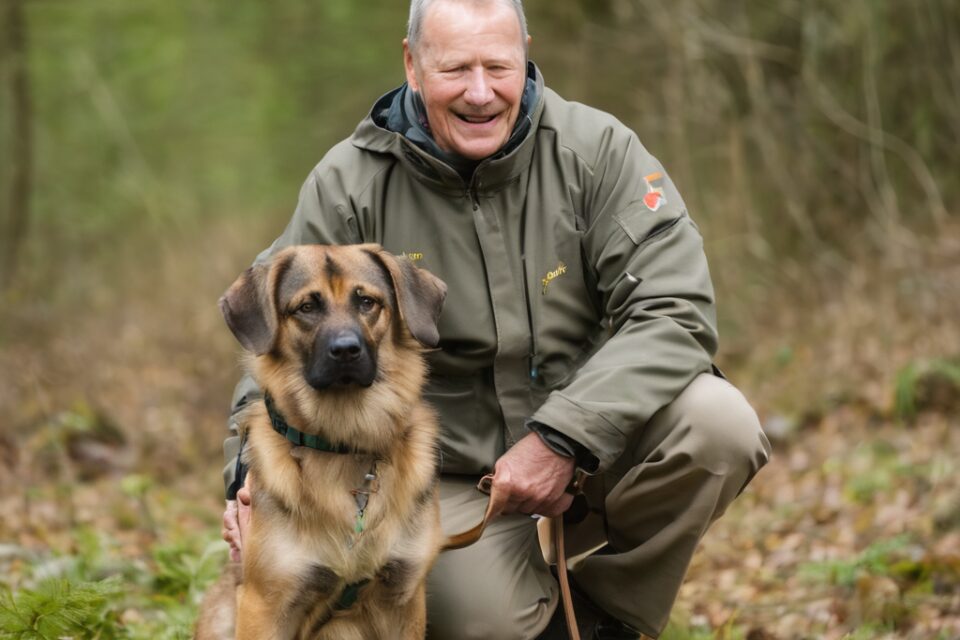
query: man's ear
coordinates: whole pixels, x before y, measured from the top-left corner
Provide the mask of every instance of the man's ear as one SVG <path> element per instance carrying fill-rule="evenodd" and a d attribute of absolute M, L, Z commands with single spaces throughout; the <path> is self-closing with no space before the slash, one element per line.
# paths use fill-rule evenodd
<path fill-rule="evenodd" d="M 410 50 L 408 39 L 404 37 L 403 44 L 403 54 L 406 79 L 409 87 L 414 91 L 419 91 L 419 86 L 416 75 L 416 71 L 414 63 L 412 51 Z"/>
<path fill-rule="evenodd" d="M 270 264 L 256 264 L 242 273 L 219 300 L 219 307 L 228 326 L 234 335 L 244 348 L 258 355 L 266 353 L 272 349 L 277 331 L 277 317 L 272 289 L 270 285 Z"/>
<path fill-rule="evenodd" d="M 408 258 L 399 258 L 379 247 L 375 252 L 376 256 L 385 267 L 390 275 L 396 295 L 399 317 L 416 340 L 427 347 L 436 347 L 439 342 L 438 322 L 447 290 L 447 284 L 426 270 L 418 268 Z"/>

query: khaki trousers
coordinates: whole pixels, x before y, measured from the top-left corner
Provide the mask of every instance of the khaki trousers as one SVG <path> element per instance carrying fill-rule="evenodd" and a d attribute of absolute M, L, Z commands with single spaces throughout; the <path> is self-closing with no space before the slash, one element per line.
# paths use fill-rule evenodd
<path fill-rule="evenodd" d="M 703 373 L 631 438 L 623 455 L 610 469 L 589 479 L 584 489 L 593 513 L 582 522 L 565 527 L 567 553 L 572 556 L 606 544 L 602 552 L 587 556 L 571 570 L 576 585 L 600 608 L 654 638 L 664 627 L 694 551 L 703 534 L 767 461 L 771 450 L 756 415 L 742 394 L 724 379 Z M 506 640 L 535 638 L 548 623 L 557 604 L 559 588 L 541 555 L 535 520 L 523 514 L 500 517 L 490 525 L 479 542 L 468 548 L 442 553 L 428 579 L 428 637 L 432 640 Z M 474 488 L 478 479 L 444 475 L 441 481 L 441 510 L 444 529 L 448 534 L 469 528 L 481 519 L 487 498 Z"/>

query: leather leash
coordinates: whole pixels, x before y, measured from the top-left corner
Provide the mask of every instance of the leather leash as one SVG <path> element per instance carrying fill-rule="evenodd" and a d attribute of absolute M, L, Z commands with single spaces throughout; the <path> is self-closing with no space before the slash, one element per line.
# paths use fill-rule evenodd
<path fill-rule="evenodd" d="M 489 501 L 482 520 L 472 528 L 449 537 L 442 547 L 443 551 L 464 548 L 477 542 L 490 522 L 502 513 L 507 501 L 506 495 L 494 485 L 492 474 L 483 476 L 477 486 L 478 490 L 489 495 Z M 557 571 L 568 634 L 571 640 L 581 640 L 576 620 L 567 571 L 567 564 L 564 546 L 563 517 L 549 518 L 548 526 L 551 531 L 557 555 Z M 575 481 L 572 486 L 577 490 L 581 489 L 579 483 Z"/>
<path fill-rule="evenodd" d="M 493 477 L 490 473 L 481 478 L 477 486 L 478 490 L 490 497 L 482 520 L 475 526 L 467 530 L 448 537 L 441 549 L 442 551 L 460 549 L 471 545 L 478 541 L 486 528 L 491 521 L 502 513 L 507 501 L 507 496 L 493 485 Z"/>
<path fill-rule="evenodd" d="M 570 640 L 581 640 L 572 600 L 572 595 L 568 577 L 566 556 L 564 546 L 563 517 L 550 518 L 554 527 L 553 531 L 557 557 L 557 570 L 561 593 L 561 599 L 563 604 L 566 623 Z"/>

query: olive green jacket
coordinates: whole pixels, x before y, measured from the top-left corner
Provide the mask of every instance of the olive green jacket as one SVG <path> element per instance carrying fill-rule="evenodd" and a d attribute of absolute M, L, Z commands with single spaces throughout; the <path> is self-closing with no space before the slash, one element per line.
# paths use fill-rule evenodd
<path fill-rule="evenodd" d="M 697 374 L 709 370 L 717 342 L 713 291 L 700 235 L 671 179 L 633 132 L 609 114 L 564 99 L 545 87 L 537 71 L 540 99 L 530 112 L 532 125 L 525 139 L 508 154 L 482 161 L 468 184 L 450 167 L 384 126 L 382 114 L 395 92 L 381 98 L 350 138 L 331 148 L 304 183 L 296 210 L 286 230 L 259 259 L 292 244 L 378 242 L 393 253 L 406 255 L 447 282 L 448 293 L 440 320 L 441 350 L 430 355 L 431 374 L 426 395 L 441 415 L 443 472 L 478 474 L 490 470 L 499 456 L 526 433 L 528 418 L 549 426 L 589 449 L 605 469 L 623 452 L 628 436 L 676 396 Z M 250 398 L 251 386 L 243 382 L 234 398 L 235 406 Z M 226 446 L 228 458 L 236 452 L 236 442 Z"/>

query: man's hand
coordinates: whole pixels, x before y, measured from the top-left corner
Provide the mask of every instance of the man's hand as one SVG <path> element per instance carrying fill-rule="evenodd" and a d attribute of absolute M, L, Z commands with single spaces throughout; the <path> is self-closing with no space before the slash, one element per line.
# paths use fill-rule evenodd
<path fill-rule="evenodd" d="M 495 464 L 493 482 L 502 490 L 506 490 L 508 497 L 503 513 L 514 513 L 537 514 L 550 517 L 559 516 L 570 507 L 574 496 L 564 491 L 574 477 L 575 459 L 558 455 L 544 444 L 536 433 L 530 433 L 508 450 Z"/>
<path fill-rule="evenodd" d="M 242 542 L 250 523 L 251 503 L 251 495 L 250 491 L 251 479 L 248 474 L 245 484 L 237 491 L 237 500 L 227 500 L 223 520 L 222 538 L 230 544 L 230 559 L 234 562 L 241 562 Z"/>

